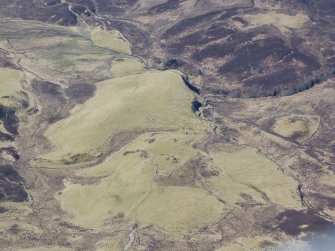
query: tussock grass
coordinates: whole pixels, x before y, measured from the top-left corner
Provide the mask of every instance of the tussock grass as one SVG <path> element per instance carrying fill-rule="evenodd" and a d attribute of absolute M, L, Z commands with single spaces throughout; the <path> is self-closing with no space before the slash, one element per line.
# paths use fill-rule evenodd
<path fill-rule="evenodd" d="M 184 128 L 190 128 L 201 131 L 206 126 L 192 113 L 191 104 L 194 96 L 184 85 L 180 75 L 172 71 L 150 71 L 152 70 L 137 75 L 133 75 L 110 79 L 102 82 L 98 83 L 97 88 L 96 95 L 85 103 L 77 107 L 71 112 L 71 116 L 52 125 L 45 133 L 55 147 L 53 151 L 40 157 L 39 161 L 41 165 L 48 165 L 49 161 L 56 161 L 57 165 L 61 166 L 62 161 L 70 160 L 72 156 L 80 155 L 81 162 L 89 161 L 93 158 L 100 152 L 102 153 L 109 139 L 122 130 L 143 129 L 150 129 L 155 131 L 166 130 L 174 130 Z"/>
<path fill-rule="evenodd" d="M 6 97 L 11 96 L 16 96 L 18 92 L 22 90 L 20 82 L 23 76 L 21 72 L 17 70 L 13 69 L 5 68 L 0 68 L 0 104 L 2 104 L 7 105 L 11 103 L 9 98 Z"/>
<path fill-rule="evenodd" d="M 242 15 L 241 17 L 249 22 L 253 25 L 259 26 L 264 25 L 271 25 L 275 27 L 281 31 L 281 32 L 286 33 L 290 31 L 291 30 L 302 28 L 305 23 L 309 20 L 308 16 L 302 13 L 299 13 L 295 15 L 290 15 L 282 13 L 269 12 L 267 13 L 254 14 L 250 14 Z"/>
<path fill-rule="evenodd" d="M 133 58 L 119 58 L 112 61 L 111 73 L 113 77 L 117 77 L 135 74 L 143 73 L 145 70 L 145 65 L 137 59 Z"/>
<path fill-rule="evenodd" d="M 259 204 L 275 203 L 288 208 L 301 208 L 301 204 L 297 189 L 297 183 L 290 177 L 284 175 L 277 165 L 253 148 L 247 147 L 240 148 L 227 150 L 227 149 L 214 150 L 211 154 L 213 158 L 213 165 L 219 170 L 220 175 L 211 177 L 209 180 L 212 185 L 221 195 L 224 200 L 230 204 L 243 203 Z M 248 195 L 241 198 L 242 194 Z"/>
<path fill-rule="evenodd" d="M 104 177 L 99 184 L 90 185 L 68 184 L 62 194 L 57 196 L 63 209 L 74 215 L 73 222 L 84 227 L 98 227 L 103 225 L 104 220 L 119 216 L 126 217 L 139 224 L 153 224 L 172 233 L 177 233 L 218 221 L 223 213 L 223 206 L 219 201 L 200 188 L 190 187 L 162 186 L 157 185 L 154 180 L 158 168 L 163 168 L 156 156 L 173 157 L 177 160 L 176 168 L 195 156 L 196 152 L 188 143 L 198 136 L 192 135 L 187 136 L 183 131 L 175 133 L 165 133 L 153 135 L 145 134 L 115 153 L 102 164 L 82 172 L 81 175 Z M 152 139 L 156 140 L 150 143 Z"/>
<path fill-rule="evenodd" d="M 118 52 L 122 53 L 131 54 L 131 45 L 126 39 L 120 32 L 116 30 L 108 31 L 102 30 L 101 28 L 97 28 L 91 31 L 91 39 L 95 45 L 112 50 Z"/>
<path fill-rule="evenodd" d="M 318 129 L 320 122 L 320 118 L 316 116 L 308 116 L 294 115 L 290 115 L 292 116 L 288 116 L 282 117 L 277 119 L 273 128 L 273 131 L 284 137 L 297 139 L 296 140 L 299 142 L 303 142 L 311 137 Z"/>

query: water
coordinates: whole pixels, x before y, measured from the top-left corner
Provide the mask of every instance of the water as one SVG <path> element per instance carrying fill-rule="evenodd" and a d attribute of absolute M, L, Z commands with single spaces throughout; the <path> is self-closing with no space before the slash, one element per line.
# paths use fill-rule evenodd
<path fill-rule="evenodd" d="M 284 244 L 281 246 L 274 249 L 269 249 L 272 251 L 335 251 L 335 227 L 332 228 L 322 233 L 312 235 L 312 236 L 304 238 L 303 239 L 294 241 Z"/>

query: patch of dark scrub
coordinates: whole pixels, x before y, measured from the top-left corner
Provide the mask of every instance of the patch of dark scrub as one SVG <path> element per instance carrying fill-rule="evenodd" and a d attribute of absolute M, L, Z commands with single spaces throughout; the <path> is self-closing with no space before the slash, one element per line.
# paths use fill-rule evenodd
<path fill-rule="evenodd" d="M 243 44 L 259 34 L 262 34 L 271 28 L 266 26 L 262 26 L 248 32 L 243 32 L 232 29 L 227 27 L 223 24 L 214 24 L 210 30 L 209 28 L 208 34 L 212 36 L 211 40 L 214 40 L 222 38 L 227 37 L 227 41 L 224 43 L 220 43 L 212 44 L 207 46 L 202 49 L 195 51 L 191 57 L 193 59 L 200 62 L 208 58 L 222 58 L 232 53 L 235 58 L 235 53 L 245 56 L 251 53 L 254 53 L 250 47 L 254 46 L 262 47 L 258 50 L 261 50 L 265 42 L 262 40 L 264 42 L 258 42 L 254 44 L 249 44 L 241 47 L 241 44 Z M 275 46 L 274 42 L 283 44 L 283 41 L 279 38 L 274 37 L 272 41 L 271 40 L 267 41 L 273 44 L 267 46 L 269 51 L 275 47 L 270 46 Z M 244 49 L 244 52 L 238 52 Z"/>
<path fill-rule="evenodd" d="M 33 90 L 40 94 L 46 94 L 50 95 L 57 96 L 61 95 L 60 88 L 61 87 L 57 84 L 47 81 L 33 80 L 32 83 Z"/>
<path fill-rule="evenodd" d="M 1 207 L 0 205 L 0 214 L 3 213 L 7 212 L 9 210 L 4 207 Z"/>
<path fill-rule="evenodd" d="M 225 75 L 229 75 L 238 76 L 239 80 L 249 77 L 255 74 L 254 71 L 258 74 L 264 72 L 263 68 L 266 68 L 265 60 L 270 57 L 275 61 L 279 61 L 291 54 L 292 49 L 284 45 L 284 41 L 279 38 L 266 38 L 268 39 L 259 40 L 254 43 L 247 45 L 236 51 L 233 55 L 233 59 L 222 66 L 218 69 L 218 73 Z"/>
<path fill-rule="evenodd" d="M 217 88 L 209 86 L 207 87 L 206 87 L 202 90 L 204 91 L 215 95 L 226 96 L 230 93 L 229 92 L 223 88 Z"/>
<path fill-rule="evenodd" d="M 303 190 L 303 184 L 299 184 L 298 187 L 299 196 L 301 201 L 304 206 L 305 204 L 304 198 L 305 196 Z"/>
<path fill-rule="evenodd" d="M 251 184 L 244 184 L 255 191 L 261 195 L 262 199 L 268 202 L 270 201 L 270 200 L 266 193 L 257 187 Z"/>
<path fill-rule="evenodd" d="M 94 160 L 94 157 L 88 154 L 77 154 L 72 156 L 68 159 L 64 160 L 62 160 L 63 164 L 67 165 L 71 165 L 82 162 L 89 162 Z"/>
<path fill-rule="evenodd" d="M 317 1 L 318 5 L 318 7 L 322 12 L 322 16 L 333 16 L 333 15 L 335 11 L 335 5 L 334 1 L 330 0 L 323 0 L 321 1 Z"/>
<path fill-rule="evenodd" d="M 254 42 L 234 51 L 229 51 L 227 46 L 215 45 L 205 48 L 211 51 L 206 57 L 209 55 L 214 57 L 214 50 L 220 51 L 215 56 L 232 55 L 232 59 L 218 68 L 217 73 L 225 76 L 232 81 L 240 81 L 243 85 L 242 89 L 237 89 L 228 95 L 232 97 L 244 97 L 277 96 L 285 96 L 294 94 L 308 89 L 312 87 L 316 84 L 329 77 L 331 70 L 321 70 L 321 66 L 318 60 L 315 56 L 301 52 L 297 49 L 293 49 L 285 45 L 285 43 L 281 38 L 272 37 Z M 192 55 L 202 61 L 203 57 L 200 53 Z M 274 62 L 274 64 L 269 64 L 268 61 Z M 297 65 L 299 61 L 299 68 Z"/>
<path fill-rule="evenodd" d="M 0 119 L 3 123 L 6 130 L 10 133 L 14 135 L 18 135 L 18 131 L 19 123 L 18 119 L 17 119 L 15 110 L 13 108 L 9 108 L 2 105 L 0 105 Z"/>
<path fill-rule="evenodd" d="M 330 209 L 334 210 L 335 208 L 335 198 L 319 194 L 313 194 L 308 196 L 314 197 L 313 198 L 314 201 L 315 199 L 317 206 L 317 207 L 319 210 L 323 210 L 328 207 Z"/>
<path fill-rule="evenodd" d="M 148 251 L 152 251 L 171 250 L 180 250 L 180 249 L 177 242 L 173 240 L 167 239 L 169 238 L 164 238 L 164 234 L 163 237 L 159 237 L 161 236 L 159 235 L 155 236 L 150 236 L 150 239 L 148 240 L 146 250 Z"/>
<path fill-rule="evenodd" d="M 153 138 L 149 140 L 148 143 L 150 144 L 154 142 L 155 142 L 155 138 Z"/>
<path fill-rule="evenodd" d="M 218 19 L 219 20 L 226 20 L 232 17 L 233 16 L 238 14 L 239 8 L 235 8 L 231 9 L 224 11 Z"/>
<path fill-rule="evenodd" d="M 210 177 L 217 176 L 219 175 L 219 171 L 217 170 L 210 170 L 206 168 L 208 167 L 203 168 L 202 166 L 200 169 L 200 173 L 202 177 Z"/>
<path fill-rule="evenodd" d="M 194 169 L 196 168 L 191 160 L 173 171 L 168 175 L 164 174 L 156 173 L 155 180 L 159 185 L 164 186 L 187 186 L 192 187 L 194 186 L 195 178 L 195 174 Z M 171 165 L 178 165 L 179 161 L 175 156 L 171 155 L 167 155 L 166 160 L 170 161 Z"/>
<path fill-rule="evenodd" d="M 276 246 L 276 243 L 274 242 L 272 242 L 268 240 L 265 240 L 260 243 L 260 248 L 262 248 L 262 250 L 271 250 L 269 249 Z"/>
<path fill-rule="evenodd" d="M 121 16 L 126 10 L 117 6 L 112 6 L 109 8 L 109 12 L 113 14 L 115 16 Z"/>
<path fill-rule="evenodd" d="M 315 85 L 327 80 L 327 79 L 331 78 L 335 76 L 335 70 L 333 69 L 329 69 L 322 72 L 313 75 L 317 75 L 316 77 L 311 75 L 310 80 L 306 80 L 292 90 L 293 94 L 310 89 L 311 88 Z"/>
<path fill-rule="evenodd" d="M 228 44 L 224 45 L 220 44 L 215 44 L 207 46 L 205 48 L 197 51 L 191 56 L 193 60 L 200 61 L 200 62 L 206 59 L 207 58 L 218 58 L 223 57 L 234 51 L 234 45 L 232 44 Z"/>
<path fill-rule="evenodd" d="M 137 154 L 135 153 L 139 154 L 139 157 L 144 158 L 148 158 L 148 153 L 144 150 L 139 150 L 139 149 L 135 151 L 126 151 L 123 153 L 123 157 L 124 156 L 131 154 Z"/>
<path fill-rule="evenodd" d="M 161 38 L 166 39 L 172 38 L 171 37 L 179 34 L 189 29 L 189 28 L 193 28 L 198 25 L 205 22 L 207 23 L 209 22 L 220 13 L 219 11 L 215 11 L 215 12 L 208 13 L 194 17 L 186 19 L 183 20 L 165 31 Z"/>
<path fill-rule="evenodd" d="M 265 77 L 260 77 L 249 80 L 244 82 L 245 86 L 244 92 L 239 94 L 239 96 L 248 97 L 273 96 L 288 96 L 305 91 L 322 82 L 327 80 L 335 75 L 331 70 L 329 70 L 323 73 L 315 74 L 315 73 L 310 76 L 307 75 L 307 71 L 306 74 L 307 76 L 303 77 L 298 75 L 289 68 L 281 70 Z M 263 86 L 256 91 L 251 88 L 253 86 L 257 84 Z M 317 74 L 319 76 L 313 76 Z"/>
<path fill-rule="evenodd" d="M 33 115 L 39 112 L 39 109 L 34 107 L 31 107 L 33 108 L 29 108 L 27 111 L 28 116 L 29 115 Z"/>
<path fill-rule="evenodd" d="M 14 69 L 19 70 L 19 67 L 15 65 L 13 58 L 9 55 L 11 54 L 5 53 L 7 52 L 0 51 L 0 67 L 6 68 L 10 68 Z"/>
<path fill-rule="evenodd" d="M 248 24 L 248 22 L 242 18 L 237 16 L 236 16 L 231 19 L 234 21 L 236 21 L 244 25 Z"/>
<path fill-rule="evenodd" d="M 200 89 L 199 89 L 193 85 L 188 81 L 188 77 L 182 76 L 182 78 L 186 86 L 192 91 L 199 95 L 200 93 Z"/>
<path fill-rule="evenodd" d="M 4 148 L 0 148 L 0 153 L 6 153 L 10 155 L 16 160 L 17 160 L 21 157 L 20 156 L 16 151 L 14 147 L 2 147 Z"/>
<path fill-rule="evenodd" d="M 49 123 L 53 123 L 65 116 L 62 113 L 62 108 L 66 101 L 60 86 L 57 84 L 48 81 L 32 80 L 32 86 L 34 94 L 38 97 L 38 99 L 42 106 L 41 115 L 45 121 L 48 121 Z M 36 108 L 28 111 L 29 115 L 39 112 Z"/>
<path fill-rule="evenodd" d="M 19 101 L 19 102 L 21 106 L 23 109 L 27 109 L 29 107 L 29 103 L 28 100 L 23 100 L 25 99 Z"/>
<path fill-rule="evenodd" d="M 110 139 L 109 140 L 108 144 L 105 149 L 100 152 L 95 152 L 94 156 L 89 154 L 77 154 L 70 157 L 66 159 L 61 159 L 61 163 L 65 165 L 71 165 L 80 163 L 81 164 L 85 166 L 91 165 L 92 163 L 97 164 L 101 163 L 104 160 L 108 157 L 111 153 L 119 151 L 121 148 L 129 143 L 145 132 L 151 131 L 149 130 L 144 130 L 140 129 L 142 130 L 135 130 L 129 131 L 125 130 L 120 132 L 116 134 Z M 146 155 L 142 155 L 143 158 Z M 130 153 L 126 153 L 125 155 L 129 154 Z"/>
<path fill-rule="evenodd" d="M 279 96 L 283 90 L 275 87 L 280 86 L 284 83 L 290 83 L 297 79 L 297 75 L 293 70 L 289 69 L 283 69 L 269 75 L 256 77 L 252 79 L 245 81 L 244 84 L 245 88 L 243 93 L 238 93 L 238 96 L 254 98 L 261 96 Z M 263 88 L 254 89 L 253 87 L 257 85 Z"/>
<path fill-rule="evenodd" d="M 13 69 L 18 70 L 21 68 L 18 67 L 13 63 L 9 61 L 5 61 L 1 60 L 0 63 L 0 67 L 5 68 L 9 68 Z"/>
<path fill-rule="evenodd" d="M 14 139 L 12 136 L 6 133 L 4 133 L 0 131 L 0 141 L 13 141 Z"/>
<path fill-rule="evenodd" d="M 148 14 L 160 14 L 167 11 L 177 9 L 179 6 L 179 0 L 169 0 L 161 4 L 156 5 L 150 8 L 148 12 L 150 13 Z"/>
<path fill-rule="evenodd" d="M 205 35 L 203 38 L 204 40 L 207 36 L 208 40 L 208 42 L 212 41 L 226 37 L 235 33 L 235 29 L 224 27 L 228 25 L 219 23 L 213 25 L 208 29 L 206 30 Z"/>
<path fill-rule="evenodd" d="M 10 201 L 13 202 L 20 202 L 25 201 L 28 199 L 28 195 L 24 188 L 23 181 L 22 177 L 20 176 L 13 166 L 9 165 L 1 165 L 0 168 L 0 202 Z"/>
<path fill-rule="evenodd" d="M 91 16 L 90 12 L 88 11 L 87 10 L 84 6 L 80 5 L 75 5 L 72 7 L 72 11 L 79 15 L 83 15 L 88 17 Z"/>
<path fill-rule="evenodd" d="M 134 6 L 138 1 L 139 0 L 120 0 L 116 1 L 106 0 L 96 0 L 93 2 L 95 2 L 99 11 L 99 14 L 115 16 L 117 16 L 121 15 Z"/>
<path fill-rule="evenodd" d="M 11 225 L 11 226 L 8 230 L 9 233 L 13 235 L 17 235 L 20 231 L 22 231 L 19 226 L 18 224 L 15 224 Z"/>
<path fill-rule="evenodd" d="M 183 64 L 184 63 L 180 60 L 176 59 L 171 59 L 167 60 L 164 64 L 164 68 L 165 70 L 170 69 L 176 69 L 180 68 Z"/>
<path fill-rule="evenodd" d="M 306 212 L 299 211 L 293 210 L 288 210 L 281 213 L 276 217 L 279 222 L 276 228 L 284 232 L 289 235 L 293 236 L 297 236 L 303 232 L 320 232 L 329 229 L 335 225 L 331 222 L 326 220 L 318 215 L 314 212 L 310 210 Z M 306 227 L 302 228 L 303 225 L 306 225 Z"/>
<path fill-rule="evenodd" d="M 169 42 L 166 46 L 169 53 L 177 55 L 181 52 L 187 51 L 189 47 L 196 47 L 205 45 L 209 43 L 229 36 L 235 32 L 234 30 L 227 28 L 222 24 L 214 24 L 204 32 L 196 31 L 193 33 L 185 36 L 175 41 Z M 197 54 L 195 54 L 193 58 L 198 60 Z M 204 55 L 205 59 L 205 53 L 200 53 L 202 54 L 198 56 Z M 203 49 L 208 52 L 209 50 Z M 211 46 L 208 47 L 211 48 Z"/>
<path fill-rule="evenodd" d="M 92 0 L 70 0 L 66 1 L 69 2 L 73 3 L 73 8 L 76 8 L 76 10 L 80 10 L 84 12 L 87 9 L 93 13 L 95 13 L 96 12 L 95 7 Z M 85 13 L 77 13 L 79 14 L 90 15 L 89 12 L 87 12 Z"/>
<path fill-rule="evenodd" d="M 58 24 L 66 26 L 72 26 L 77 24 L 77 16 L 70 11 L 69 10 L 67 5 L 54 5 L 49 8 L 49 10 L 45 11 L 45 16 L 44 16 L 39 20 L 44 21 L 56 21 Z M 53 20 L 50 20 L 51 17 L 52 19 L 52 15 L 54 17 Z"/>
<path fill-rule="evenodd" d="M 82 83 L 80 84 L 74 84 L 69 87 L 65 90 L 65 94 L 70 98 L 75 99 L 76 101 L 81 103 L 93 96 L 96 89 L 95 85 Z"/>
<path fill-rule="evenodd" d="M 16 1 L 13 8 L 13 1 L 10 1 L 10 4 L 2 6 L 4 9 L 9 8 L 6 10 L 12 10 L 3 13 L 6 17 L 19 18 L 30 20 L 46 21 L 47 22 L 55 23 L 66 26 L 71 26 L 77 24 L 77 16 L 70 11 L 67 4 L 63 3 L 59 3 L 59 1 L 50 0 L 46 3 L 41 5 L 41 1 Z"/>
<path fill-rule="evenodd" d="M 47 0 L 46 3 L 47 6 L 53 6 L 61 3 L 61 0 Z"/>
<path fill-rule="evenodd" d="M 239 193 L 240 197 L 245 201 L 241 202 L 238 202 L 234 204 L 241 206 L 239 207 L 248 208 L 257 206 L 261 206 L 263 204 L 261 203 L 260 203 L 254 200 L 252 196 L 246 193 Z"/>

